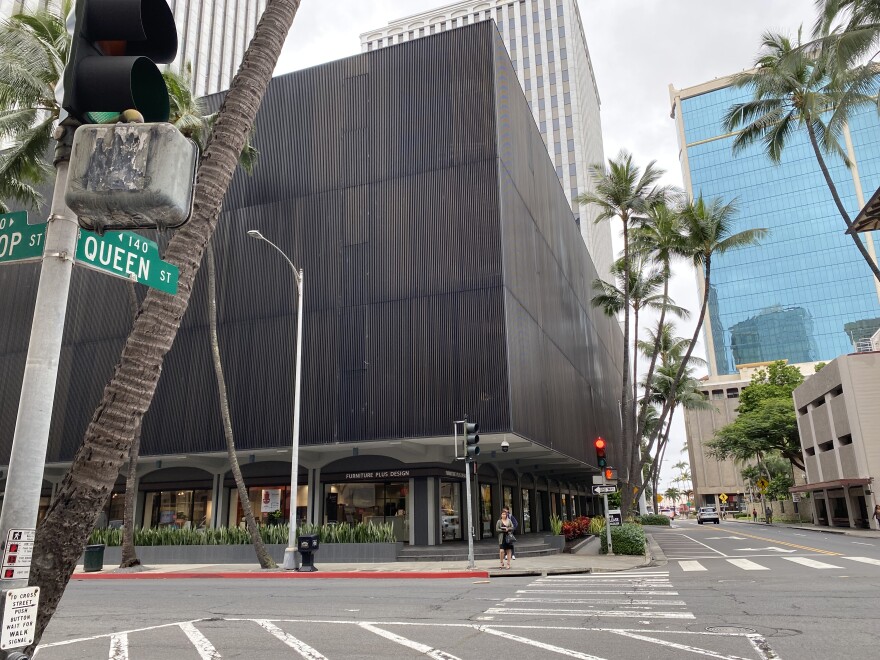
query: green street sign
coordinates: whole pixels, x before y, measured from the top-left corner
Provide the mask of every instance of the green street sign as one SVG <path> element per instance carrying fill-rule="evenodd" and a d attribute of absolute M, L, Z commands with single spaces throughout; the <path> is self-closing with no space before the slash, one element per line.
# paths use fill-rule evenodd
<path fill-rule="evenodd" d="M 178 268 L 160 259 L 156 243 L 132 232 L 109 232 L 103 236 L 81 229 L 77 243 L 76 260 L 82 265 L 126 279 L 132 280 L 173 295 L 177 294 Z"/>
<path fill-rule="evenodd" d="M 32 260 L 39 260 L 43 254 L 46 225 L 27 225 L 27 211 L 20 211 L 0 215 L 0 263 L 9 262 L 18 262 Z"/>

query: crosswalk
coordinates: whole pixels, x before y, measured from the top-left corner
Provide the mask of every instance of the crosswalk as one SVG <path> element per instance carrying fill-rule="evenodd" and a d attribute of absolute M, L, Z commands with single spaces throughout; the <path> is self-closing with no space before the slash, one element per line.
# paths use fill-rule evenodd
<path fill-rule="evenodd" d="M 792 563 L 816 570 L 844 569 L 848 562 L 857 562 L 876 566 L 880 566 L 880 559 L 865 557 L 857 557 L 839 556 L 834 558 L 831 563 L 806 557 L 793 557 L 789 556 L 768 558 L 772 563 L 783 561 Z M 753 559 L 729 557 L 719 558 L 710 561 L 723 561 L 744 571 L 764 571 L 771 570 L 771 567 Z M 699 560 L 681 560 L 677 562 L 683 572 L 698 572 L 710 570 Z"/>
<path fill-rule="evenodd" d="M 524 617 L 543 617 L 596 618 L 612 617 L 617 619 L 634 618 L 646 620 L 677 619 L 694 619 L 693 614 L 671 584 L 668 571 L 629 571 L 627 572 L 546 576 L 538 579 L 486 610 L 482 619 L 494 620 L 501 616 Z"/>

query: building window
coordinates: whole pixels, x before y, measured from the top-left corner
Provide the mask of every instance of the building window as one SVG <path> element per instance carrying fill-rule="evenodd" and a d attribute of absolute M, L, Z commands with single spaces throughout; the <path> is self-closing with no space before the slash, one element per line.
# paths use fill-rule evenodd
<path fill-rule="evenodd" d="M 570 114 L 565 117 L 565 123 L 566 127 L 571 128 L 573 127 L 573 118 Z"/>
<path fill-rule="evenodd" d="M 567 69 L 562 70 L 562 81 L 564 82 L 568 82 L 569 80 L 569 73 Z"/>
<path fill-rule="evenodd" d="M 555 85 L 557 81 L 556 80 L 556 74 L 555 72 L 551 72 L 549 77 L 549 81 L 551 85 Z"/>
<path fill-rule="evenodd" d="M 548 52 L 548 63 L 553 63 L 555 60 L 555 54 L 552 50 Z"/>
<path fill-rule="evenodd" d="M 815 456 L 816 452 L 815 448 L 813 447 L 807 447 L 805 451 L 808 456 Z"/>
<path fill-rule="evenodd" d="M 554 131 L 558 131 L 560 127 L 559 119 L 554 117 L 552 121 L 552 123 Z"/>
<path fill-rule="evenodd" d="M 558 104 L 558 99 L 557 95 L 552 95 L 551 98 L 551 107 L 555 108 Z"/>
<path fill-rule="evenodd" d="M 564 25 L 560 25 L 558 29 L 559 35 L 561 37 L 565 37 L 565 29 Z"/>
<path fill-rule="evenodd" d="M 531 90 L 531 79 L 525 79 L 524 84 L 524 90 L 527 91 L 527 92 Z"/>
<path fill-rule="evenodd" d="M 851 434 L 847 434 L 838 438 L 838 442 L 840 446 L 844 446 L 851 445 L 853 442 Z"/>
<path fill-rule="evenodd" d="M 563 46 L 560 50 L 560 57 L 563 61 L 567 59 L 567 49 Z"/>
<path fill-rule="evenodd" d="M 818 445 L 819 452 L 825 452 L 833 450 L 833 439 L 825 442 Z"/>
<path fill-rule="evenodd" d="M 571 163 L 569 166 L 569 175 L 572 176 L 576 176 L 576 172 L 577 168 L 575 163 Z"/>
<path fill-rule="evenodd" d="M 731 388 L 727 389 L 727 398 L 730 399 L 734 399 L 739 398 L 739 390 L 735 388 Z"/>
<path fill-rule="evenodd" d="M 567 142 L 568 151 L 572 153 L 575 149 L 574 140 L 570 138 Z"/>
<path fill-rule="evenodd" d="M 543 64 L 542 58 L 542 54 L 539 52 L 535 54 L 535 62 L 537 66 L 539 66 Z"/>
<path fill-rule="evenodd" d="M 546 121 L 540 121 L 539 124 L 539 129 L 541 133 L 546 133 Z"/>
<path fill-rule="evenodd" d="M 530 68 L 530 59 L 528 56 L 524 56 L 523 59 L 523 68 L 526 69 Z"/>
<path fill-rule="evenodd" d="M 564 92 L 564 105 L 570 105 L 571 103 L 571 97 L 569 92 Z"/>
<path fill-rule="evenodd" d="M 711 398 L 714 399 L 724 399 L 724 390 L 712 390 L 712 394 Z"/>

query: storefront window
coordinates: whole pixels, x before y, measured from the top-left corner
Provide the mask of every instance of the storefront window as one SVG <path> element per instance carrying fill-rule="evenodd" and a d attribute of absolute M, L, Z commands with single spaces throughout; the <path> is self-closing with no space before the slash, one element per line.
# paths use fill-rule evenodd
<path fill-rule="evenodd" d="M 480 514 L 482 526 L 482 536 L 485 538 L 494 534 L 494 521 L 492 515 L 493 508 L 492 503 L 492 490 L 490 485 L 484 484 L 480 484 Z"/>
<path fill-rule="evenodd" d="M 521 529 L 523 533 L 531 533 L 532 531 L 530 506 L 529 491 L 528 489 L 522 489 L 521 492 L 522 512 Z"/>
<path fill-rule="evenodd" d="M 209 490 L 181 490 L 177 491 L 161 491 L 145 493 L 145 526 L 153 527 L 202 528 L 207 527 L 211 520 L 211 494 Z"/>
<path fill-rule="evenodd" d="M 256 521 L 261 524 L 279 524 L 288 523 L 290 516 L 290 486 L 263 486 L 249 488 L 248 492 L 252 510 Z M 244 513 L 238 497 L 238 489 L 232 489 L 230 493 L 230 507 L 229 526 L 239 525 L 244 519 Z M 307 518 L 307 485 L 298 485 L 297 492 L 297 519 L 300 525 Z"/>
<path fill-rule="evenodd" d="M 440 488 L 441 528 L 442 540 L 446 541 L 459 540 L 463 539 L 463 531 L 461 511 L 461 482 L 442 482 Z"/>
<path fill-rule="evenodd" d="M 366 483 L 325 484 L 325 496 L 324 519 L 325 523 L 391 523 L 396 539 L 405 542 L 409 541 L 409 510 L 407 506 L 407 498 L 409 490 L 408 483 Z"/>
<path fill-rule="evenodd" d="M 507 507 L 509 511 L 514 512 L 513 503 L 513 488 L 509 486 L 503 486 L 502 489 L 503 507 Z"/>
<path fill-rule="evenodd" d="M 569 514 L 567 504 L 567 497 L 564 493 L 560 495 L 561 507 L 561 516 L 563 520 L 569 520 Z"/>

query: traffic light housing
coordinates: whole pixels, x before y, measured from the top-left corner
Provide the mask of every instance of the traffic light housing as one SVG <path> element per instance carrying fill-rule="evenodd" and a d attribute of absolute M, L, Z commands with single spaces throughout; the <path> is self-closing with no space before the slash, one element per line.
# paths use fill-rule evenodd
<path fill-rule="evenodd" d="M 607 467 L 603 469 L 603 475 L 606 481 L 616 481 L 618 478 L 618 471 L 614 468 L 609 468 Z"/>
<path fill-rule="evenodd" d="M 603 469 L 607 466 L 606 449 L 606 442 L 603 438 L 599 437 L 594 441 L 595 451 L 596 449 L 597 463 L 598 467 Z"/>
<path fill-rule="evenodd" d="M 123 111 L 131 109 L 139 111 L 146 122 L 165 122 L 169 119 L 170 107 L 167 87 L 156 63 L 171 63 L 177 55 L 177 32 L 173 14 L 165 0 L 77 0 L 70 53 L 63 80 L 64 93 L 62 106 L 70 115 L 83 123 L 103 123 L 111 121 Z"/>
<path fill-rule="evenodd" d="M 479 442 L 479 424 L 474 422 L 469 422 L 465 421 L 463 425 L 465 438 L 466 454 L 468 458 L 473 458 L 479 455 L 480 451 Z"/>

